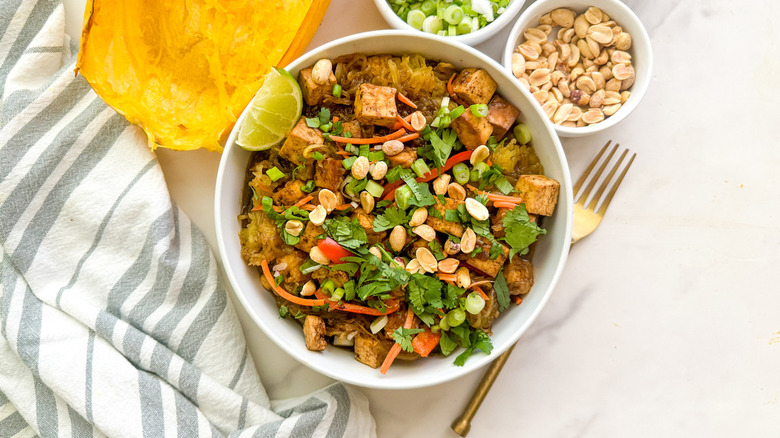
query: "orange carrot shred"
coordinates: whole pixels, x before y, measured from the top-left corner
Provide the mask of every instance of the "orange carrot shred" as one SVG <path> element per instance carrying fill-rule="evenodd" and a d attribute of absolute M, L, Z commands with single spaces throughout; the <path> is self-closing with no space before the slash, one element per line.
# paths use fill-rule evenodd
<path fill-rule="evenodd" d="M 340 150 L 336 152 L 336 154 L 347 157 L 351 155 L 352 154 L 348 152 L 343 150 Z"/>
<path fill-rule="evenodd" d="M 514 209 L 519 203 L 510 202 L 504 201 L 495 201 L 493 204 L 494 207 L 499 208 L 505 208 Z"/>
<path fill-rule="evenodd" d="M 335 116 L 333 118 L 333 123 L 335 123 L 339 121 L 339 117 Z"/>
<path fill-rule="evenodd" d="M 413 132 L 415 133 L 408 134 L 397 138 L 397 140 L 403 143 L 409 141 L 416 139 L 419 137 L 419 133 Z"/>
<path fill-rule="evenodd" d="M 401 127 L 402 127 L 411 132 L 415 131 L 411 124 L 399 116 L 397 116 L 397 123 L 401 125 Z"/>
<path fill-rule="evenodd" d="M 380 368 L 380 372 L 384 375 L 388 370 L 391 365 L 400 352 L 401 348 L 400 344 L 395 343 L 391 348 L 383 363 Z M 411 328 L 413 322 L 414 316 L 413 310 L 410 306 L 407 310 L 407 314 L 404 323 L 403 327 L 407 329 Z"/>
<path fill-rule="evenodd" d="M 300 207 L 306 204 L 315 198 L 311 195 L 308 195 L 296 203 L 295 206 Z"/>
<path fill-rule="evenodd" d="M 519 295 L 512 295 L 514 296 L 510 296 L 510 299 L 517 305 L 521 304 L 523 300 Z"/>
<path fill-rule="evenodd" d="M 455 281 L 457 277 L 456 276 L 455 274 L 438 273 L 437 276 L 440 280 L 447 281 Z"/>
<path fill-rule="evenodd" d="M 453 88 L 452 83 L 457 74 L 453 73 L 449 80 L 447 84 L 447 91 L 451 98 L 454 98 L 455 93 Z"/>
<path fill-rule="evenodd" d="M 402 94 L 403 93 L 398 92 L 397 94 L 398 100 L 410 107 L 414 109 L 417 109 L 417 105 L 413 103 L 410 99 Z"/>
<path fill-rule="evenodd" d="M 274 292 L 281 297 L 295 304 L 306 306 L 320 306 L 326 303 L 324 299 L 307 299 L 293 295 L 277 285 L 269 267 L 267 260 L 263 260 L 261 263 L 261 268 L 266 279 L 270 284 Z"/>
<path fill-rule="evenodd" d="M 342 204 L 335 207 L 336 210 L 341 210 L 339 211 L 345 210 L 353 206 L 349 203 L 346 204 Z"/>
<path fill-rule="evenodd" d="M 485 301 L 486 301 L 490 300 L 489 296 L 478 286 L 475 286 L 474 288 Z"/>
<path fill-rule="evenodd" d="M 383 143 L 386 141 L 396 139 L 403 136 L 407 132 L 403 129 L 399 129 L 392 133 L 385 136 L 380 137 L 368 138 L 351 138 L 336 136 L 330 136 L 331 140 L 338 143 L 365 144 L 370 144 Z"/>
<path fill-rule="evenodd" d="M 301 209 L 309 211 L 313 211 L 316 207 L 315 206 L 310 204 L 307 204 L 300 207 Z"/>

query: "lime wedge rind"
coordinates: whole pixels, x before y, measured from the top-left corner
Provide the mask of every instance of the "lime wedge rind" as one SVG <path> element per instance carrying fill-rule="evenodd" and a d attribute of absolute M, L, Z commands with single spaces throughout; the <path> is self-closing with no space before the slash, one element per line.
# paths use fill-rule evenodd
<path fill-rule="evenodd" d="M 273 68 L 266 76 L 260 89 L 248 106 L 246 115 L 241 124 L 236 142 L 242 148 L 253 151 L 266 150 L 282 141 L 289 131 L 294 127 L 301 115 L 303 103 L 302 95 L 299 85 L 293 76 L 283 69 Z"/>

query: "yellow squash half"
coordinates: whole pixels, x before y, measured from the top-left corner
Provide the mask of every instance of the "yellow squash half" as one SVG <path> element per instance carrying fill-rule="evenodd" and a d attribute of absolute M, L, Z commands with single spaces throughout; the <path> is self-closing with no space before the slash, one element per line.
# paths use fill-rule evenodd
<path fill-rule="evenodd" d="M 140 125 L 147 134 L 150 146 L 184 150 L 198 149 L 221 150 L 220 140 L 232 127 L 238 116 L 262 84 L 262 78 L 273 65 L 283 66 L 299 56 L 313 36 L 325 13 L 330 0 L 177 0 L 169 1 L 147 0 L 126 0 L 114 1 L 88 0 L 76 69 L 103 99 L 132 123 Z"/>

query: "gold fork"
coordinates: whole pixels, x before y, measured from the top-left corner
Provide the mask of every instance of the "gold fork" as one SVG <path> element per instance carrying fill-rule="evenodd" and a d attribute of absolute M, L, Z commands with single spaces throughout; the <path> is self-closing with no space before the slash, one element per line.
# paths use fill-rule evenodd
<path fill-rule="evenodd" d="M 573 227 L 571 243 L 574 243 L 592 233 L 599 225 L 612 199 L 636 156 L 635 152 L 629 160 L 603 200 L 599 203 L 612 178 L 620 167 L 629 151 L 626 149 L 604 179 L 589 204 L 586 204 L 592 191 L 620 145 L 616 143 L 594 175 L 590 175 L 611 143 L 611 139 L 604 146 L 590 164 L 574 186 L 573 191 L 576 202 L 573 211 Z M 464 438 L 469 432 L 472 420 L 513 350 L 514 345 L 493 361 L 477 387 L 462 414 L 452 424 L 452 429 Z M 580 195 L 580 189 L 590 176 L 590 182 Z"/>

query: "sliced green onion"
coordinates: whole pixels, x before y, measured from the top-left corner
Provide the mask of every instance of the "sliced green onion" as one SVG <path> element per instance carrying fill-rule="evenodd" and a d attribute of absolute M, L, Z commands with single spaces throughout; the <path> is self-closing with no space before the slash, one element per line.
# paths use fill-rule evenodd
<path fill-rule="evenodd" d="M 332 280 L 328 279 L 321 285 L 321 289 L 324 293 L 329 294 L 333 292 L 335 288 L 335 284 Z"/>
<path fill-rule="evenodd" d="M 471 33 L 471 18 L 467 16 L 464 16 L 461 21 L 461 22 L 457 24 L 457 31 L 459 35 Z"/>
<path fill-rule="evenodd" d="M 466 317 L 465 310 L 458 308 L 451 310 L 447 315 L 447 321 L 451 327 L 456 327 L 460 325 L 465 321 Z"/>
<path fill-rule="evenodd" d="M 284 177 L 285 175 L 283 172 L 276 167 L 272 167 L 266 171 L 266 175 L 274 182 Z"/>
<path fill-rule="evenodd" d="M 477 117 L 486 117 L 488 114 L 488 108 L 487 104 L 475 104 L 470 106 L 470 109 L 473 115 Z"/>
<path fill-rule="evenodd" d="M 439 323 L 439 327 L 443 330 L 449 330 L 450 326 L 449 322 L 448 324 L 448 318 L 446 316 L 442 317 Z"/>
<path fill-rule="evenodd" d="M 453 5 L 448 6 L 444 12 L 444 16 L 443 17 L 445 21 L 452 25 L 456 25 L 460 23 L 464 16 L 463 10 L 458 6 L 453 4 Z"/>
<path fill-rule="evenodd" d="M 316 188 L 314 180 L 308 180 L 301 188 L 302 191 L 306 193 L 311 193 Z"/>
<path fill-rule="evenodd" d="M 528 126 L 523 123 L 518 123 L 515 127 L 513 131 L 515 137 L 517 141 L 521 144 L 527 144 L 532 139 L 531 132 Z"/>
<path fill-rule="evenodd" d="M 317 161 L 322 161 L 324 158 L 323 154 L 319 152 L 314 152 L 312 155 L 313 158 Z"/>
<path fill-rule="evenodd" d="M 342 89 L 341 85 L 337 84 L 334 84 L 332 92 L 333 96 L 337 97 L 341 97 Z"/>
<path fill-rule="evenodd" d="M 420 10 L 427 16 L 431 14 L 436 11 L 437 6 L 437 2 L 433 0 L 424 0 L 420 6 Z"/>
<path fill-rule="evenodd" d="M 332 300 L 337 301 L 341 300 L 344 296 L 345 292 L 344 288 L 338 287 L 340 288 L 336 288 L 334 292 L 332 293 L 331 298 Z"/>
<path fill-rule="evenodd" d="M 486 303 L 484 299 L 480 294 L 476 292 L 471 292 L 467 297 L 465 301 L 465 308 L 467 312 L 474 315 L 479 314 L 484 308 Z"/>
<path fill-rule="evenodd" d="M 469 182 L 470 176 L 469 170 L 467 165 L 463 163 L 458 163 L 453 166 L 452 171 L 454 177 L 457 183 L 463 185 Z"/>
<path fill-rule="evenodd" d="M 399 208 L 405 210 L 410 206 L 409 202 L 411 199 L 413 194 L 411 189 L 408 185 L 404 185 L 395 190 L 395 200 Z"/>
<path fill-rule="evenodd" d="M 357 158 L 356 156 L 352 156 L 345 158 L 342 162 L 343 167 L 347 170 L 350 170 Z"/>
<path fill-rule="evenodd" d="M 457 30 L 455 25 L 449 25 L 447 29 L 447 36 L 457 36 Z"/>
<path fill-rule="evenodd" d="M 423 159 L 419 158 L 411 165 L 412 170 L 416 173 L 418 177 L 422 177 L 426 174 L 430 172 L 430 169 Z"/>
<path fill-rule="evenodd" d="M 322 267 L 322 265 L 316 263 L 311 266 L 305 268 L 302 265 L 300 270 L 302 274 L 307 275 L 315 271 L 316 271 Z"/>
<path fill-rule="evenodd" d="M 386 325 L 389 319 L 387 315 L 383 315 L 375 319 L 370 325 L 370 329 L 372 333 L 372 334 L 376 334 L 380 332 Z"/>
<path fill-rule="evenodd" d="M 406 20 L 407 24 L 415 28 L 415 29 L 422 30 L 423 23 L 426 18 L 426 14 L 421 10 L 411 10 L 408 14 Z"/>
<path fill-rule="evenodd" d="M 367 181 L 366 185 L 365 190 L 374 197 L 377 198 L 381 197 L 382 194 L 384 190 L 383 186 L 374 181 Z"/>
<path fill-rule="evenodd" d="M 379 161 L 381 161 L 385 159 L 385 155 L 383 151 L 372 151 L 368 153 L 368 158 L 370 162 Z"/>
<path fill-rule="evenodd" d="M 443 26 L 442 19 L 436 16 L 428 16 L 424 21 L 422 25 L 422 29 L 424 32 L 436 34 L 442 30 Z"/>
<path fill-rule="evenodd" d="M 449 112 L 449 116 L 453 119 L 457 118 L 465 112 L 465 108 L 461 105 Z"/>

